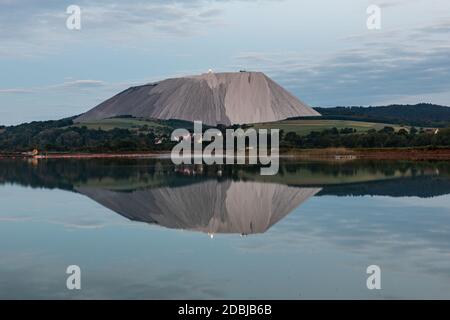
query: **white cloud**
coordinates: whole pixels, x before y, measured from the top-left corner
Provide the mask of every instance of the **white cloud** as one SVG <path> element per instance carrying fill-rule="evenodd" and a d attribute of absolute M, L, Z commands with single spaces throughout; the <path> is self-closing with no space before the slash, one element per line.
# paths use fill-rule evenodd
<path fill-rule="evenodd" d="M 19 88 L 9 88 L 5 89 L 0 89 L 0 94 L 25 94 L 32 93 L 33 91 L 29 89 Z"/>

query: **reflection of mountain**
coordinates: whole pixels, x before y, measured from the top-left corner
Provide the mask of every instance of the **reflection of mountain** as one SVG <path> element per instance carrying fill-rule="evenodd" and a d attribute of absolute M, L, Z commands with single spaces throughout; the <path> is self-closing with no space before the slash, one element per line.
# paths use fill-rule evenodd
<path fill-rule="evenodd" d="M 312 195 L 353 196 L 371 195 L 397 197 L 410 196 L 431 197 L 450 193 L 450 162 L 359 161 L 339 163 L 280 161 L 280 173 L 275 176 L 260 176 L 258 166 L 174 166 L 169 160 L 153 159 L 102 159 L 98 160 L 58 160 L 38 161 L 0 160 L 0 184 L 11 183 L 40 188 L 57 188 L 81 193 L 127 218 L 133 220 L 156 224 L 170 228 L 195 230 L 210 233 L 236 233 L 247 234 L 264 232 Z"/>
<path fill-rule="evenodd" d="M 210 233 L 237 233 L 244 234 L 263 233 L 302 203 L 319 192 L 321 188 L 297 188 L 278 184 L 251 182 L 236 182 L 229 180 L 221 182 L 213 179 L 186 186 L 170 188 L 166 187 L 121 192 L 100 188 L 80 187 L 75 190 L 91 198 L 106 207 L 132 220 L 156 224 L 170 228 L 194 230 Z"/>

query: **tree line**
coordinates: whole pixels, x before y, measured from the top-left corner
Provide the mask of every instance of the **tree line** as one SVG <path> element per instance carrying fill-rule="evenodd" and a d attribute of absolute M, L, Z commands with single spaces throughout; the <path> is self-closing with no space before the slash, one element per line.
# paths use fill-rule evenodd
<path fill-rule="evenodd" d="M 64 120 L 35 122 L 5 128 L 0 134 L 0 152 L 23 152 L 35 149 L 40 151 L 59 152 L 105 152 L 152 151 L 165 150 L 170 149 L 173 144 L 168 135 L 156 135 L 152 129 L 148 128 L 136 131 L 116 128 L 111 130 L 89 129 L 83 126 L 79 127 L 71 126 L 74 122 L 70 119 L 62 119 Z"/>
<path fill-rule="evenodd" d="M 413 105 L 396 105 L 369 107 L 344 107 L 322 108 L 318 107 L 314 109 L 323 115 L 319 119 L 351 120 L 388 123 L 395 123 L 412 126 L 423 127 L 446 127 L 450 126 L 450 108 L 445 106 L 424 103 Z"/>
<path fill-rule="evenodd" d="M 401 129 L 396 132 L 393 127 L 385 127 L 380 130 L 371 129 L 366 132 L 357 132 L 352 128 L 346 128 L 339 130 L 336 128 L 329 129 L 318 132 L 314 131 L 305 136 L 298 135 L 294 132 L 280 133 L 280 146 L 288 148 L 327 148 L 334 147 L 357 148 L 388 148 L 411 147 L 450 147 L 450 128 L 440 129 L 437 132 L 433 131 L 418 130 L 414 127 L 409 130 Z"/>
<path fill-rule="evenodd" d="M 72 118 L 63 120 L 34 122 L 15 126 L 0 128 L 0 153 L 7 153 L 24 152 L 36 149 L 42 152 L 107 152 L 166 151 L 171 150 L 176 143 L 170 140 L 170 127 L 167 128 L 167 132 L 155 131 L 151 127 L 145 126 L 137 130 L 122 129 L 116 128 L 111 130 L 91 129 L 73 126 Z M 450 128 L 433 131 L 419 130 L 413 127 L 409 130 L 403 129 L 396 131 L 391 127 L 385 127 L 380 130 L 372 129 L 366 132 L 358 132 L 352 128 L 346 128 L 340 129 L 334 128 L 321 131 L 314 131 L 304 136 L 293 132 L 280 131 L 280 148 L 326 148 L 335 147 L 358 148 L 434 147 L 450 147 Z"/>

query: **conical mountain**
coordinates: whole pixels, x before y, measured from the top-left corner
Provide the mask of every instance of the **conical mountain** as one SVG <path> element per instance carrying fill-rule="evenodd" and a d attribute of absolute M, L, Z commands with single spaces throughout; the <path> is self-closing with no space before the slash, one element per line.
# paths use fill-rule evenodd
<path fill-rule="evenodd" d="M 144 118 L 165 119 L 175 119 L 191 121 L 197 120 L 209 125 L 225 124 L 224 125 L 257 123 L 277 121 L 292 117 L 307 116 L 321 116 L 318 112 L 299 100 L 264 74 L 260 72 L 211 73 L 201 75 L 167 79 L 159 82 L 130 88 L 105 101 L 76 119 L 76 122 L 92 121 L 124 115 Z"/>

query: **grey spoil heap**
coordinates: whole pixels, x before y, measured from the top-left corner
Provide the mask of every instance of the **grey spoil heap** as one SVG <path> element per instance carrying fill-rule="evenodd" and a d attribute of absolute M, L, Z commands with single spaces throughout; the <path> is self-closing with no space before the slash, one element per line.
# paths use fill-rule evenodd
<path fill-rule="evenodd" d="M 308 116 L 321 116 L 316 111 L 295 97 L 261 72 L 245 72 L 217 73 L 209 72 L 199 75 L 168 79 L 158 82 L 130 88 L 105 101 L 89 111 L 76 118 L 74 122 L 83 122 L 99 120 L 119 116 L 131 116 L 140 118 L 169 119 L 175 119 L 191 121 L 201 121 L 205 124 L 210 125 L 221 124 L 225 125 L 259 123 L 277 121 L 293 117 Z"/>

